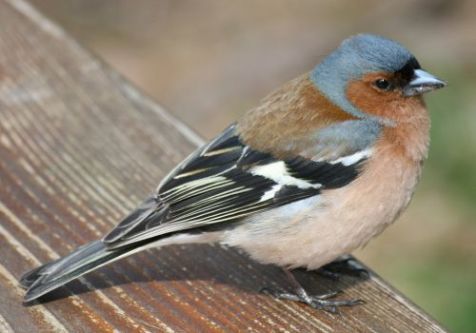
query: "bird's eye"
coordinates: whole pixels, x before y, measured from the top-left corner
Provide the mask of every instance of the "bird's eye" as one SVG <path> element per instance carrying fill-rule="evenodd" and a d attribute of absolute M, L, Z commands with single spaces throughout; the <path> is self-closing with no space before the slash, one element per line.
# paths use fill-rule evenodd
<path fill-rule="evenodd" d="M 387 91 L 391 89 L 392 87 L 391 83 L 388 80 L 384 79 L 379 79 L 374 82 L 374 83 L 377 88 L 381 90 Z"/>

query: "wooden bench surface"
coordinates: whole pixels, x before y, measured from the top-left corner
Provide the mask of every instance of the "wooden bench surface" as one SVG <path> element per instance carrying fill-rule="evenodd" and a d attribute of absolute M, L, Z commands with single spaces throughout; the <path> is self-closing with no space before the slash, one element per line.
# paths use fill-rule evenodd
<path fill-rule="evenodd" d="M 277 300 L 258 292 L 263 286 L 287 288 L 285 277 L 277 267 L 259 265 L 236 251 L 215 246 L 184 246 L 146 251 L 106 267 L 60 289 L 31 306 L 22 305 L 23 290 L 16 283 L 22 273 L 44 262 L 66 254 L 74 248 L 103 235 L 126 213 L 155 188 L 159 180 L 177 163 L 203 142 L 199 137 L 73 40 L 65 32 L 42 16 L 26 2 L 14 0 L 0 0 L 0 7 L 0 258 L 0 332 L 239 332 L 444 332 L 439 324 L 374 273 L 367 278 L 346 277 L 337 282 L 323 278 L 312 272 L 297 274 L 309 290 L 321 293 L 342 288 L 344 298 L 362 298 L 367 304 L 341 310 L 341 314 L 331 314 L 292 302 Z"/>

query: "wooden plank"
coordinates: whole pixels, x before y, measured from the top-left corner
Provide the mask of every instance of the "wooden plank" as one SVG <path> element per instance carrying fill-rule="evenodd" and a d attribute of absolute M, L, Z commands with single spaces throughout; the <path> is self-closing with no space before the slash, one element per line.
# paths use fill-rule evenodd
<path fill-rule="evenodd" d="M 75 247 L 101 236 L 153 189 L 166 172 L 203 142 L 199 137 L 80 46 L 58 27 L 46 19 L 27 3 L 19 0 L 1 0 L 0 5 L 0 172 L 0 240 L 3 252 L 0 261 L 0 330 L 7 332 L 43 331 L 66 332 L 111 332 L 115 330 L 145 332 L 221 331 L 352 332 L 444 332 L 435 321 L 373 273 L 368 279 L 347 277 L 337 282 L 324 279 L 311 272 L 299 274 L 299 278 L 311 290 L 318 292 L 343 289 L 347 298 L 360 298 L 366 301 L 364 305 L 343 310 L 339 315 L 314 310 L 301 304 L 276 300 L 258 292 L 263 286 L 287 288 L 285 278 L 276 267 L 259 265 L 236 251 L 215 246 L 179 246 L 147 251 L 118 262 L 54 292 L 41 303 L 26 307 L 21 304 L 23 294 L 16 282 L 22 273 L 40 263 L 67 253 Z"/>

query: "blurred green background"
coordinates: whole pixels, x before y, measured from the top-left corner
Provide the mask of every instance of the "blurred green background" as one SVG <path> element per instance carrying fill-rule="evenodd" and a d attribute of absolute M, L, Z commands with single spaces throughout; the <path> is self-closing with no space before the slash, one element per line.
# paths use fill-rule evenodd
<path fill-rule="evenodd" d="M 431 152 L 422 181 L 411 205 L 398 222 L 362 250 L 358 251 L 357 256 L 454 332 L 476 332 L 476 111 L 476 1 L 470 0 L 333 1 L 329 0 L 243 0 L 238 2 L 214 0 L 109 1 L 77 0 L 33 0 L 34 4 L 84 44 L 206 138 L 211 137 L 258 102 L 260 98 L 284 82 L 310 69 L 345 37 L 360 32 L 378 33 L 400 41 L 416 55 L 425 68 L 449 82 L 448 88 L 427 96 L 433 120 Z"/>

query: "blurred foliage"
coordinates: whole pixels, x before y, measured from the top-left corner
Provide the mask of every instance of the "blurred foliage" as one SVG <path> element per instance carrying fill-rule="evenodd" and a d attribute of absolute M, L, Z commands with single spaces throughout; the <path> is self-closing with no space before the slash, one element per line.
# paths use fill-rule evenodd
<path fill-rule="evenodd" d="M 476 164 L 476 131 L 475 127 L 476 121 L 476 81 L 476 72 L 462 72 L 461 68 L 454 71 L 447 71 L 441 74 L 449 83 L 449 89 L 442 90 L 437 103 L 429 103 L 432 111 L 432 143 L 429 167 L 439 178 L 447 180 L 448 190 L 454 192 L 461 196 L 461 200 L 468 200 L 468 208 L 476 210 L 473 204 L 476 197 L 476 173 L 472 172 Z"/>
<path fill-rule="evenodd" d="M 85 0 L 33 0 L 34 4 L 86 45 L 203 135 L 209 138 L 239 116 L 267 93 L 284 82 L 310 69 L 343 38 L 359 32 L 373 32 L 399 40 L 415 53 L 425 68 L 449 82 L 448 87 L 427 97 L 433 121 L 431 150 L 422 181 L 411 206 L 398 222 L 357 254 L 380 274 L 444 324 L 456 332 L 476 332 L 476 127 L 476 2 L 471 0 L 402 0 L 397 2 L 370 0 L 357 1 L 305 0 L 244 0 L 237 2 L 213 0 L 109 1 Z"/>

